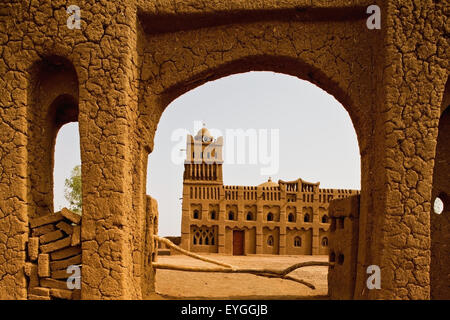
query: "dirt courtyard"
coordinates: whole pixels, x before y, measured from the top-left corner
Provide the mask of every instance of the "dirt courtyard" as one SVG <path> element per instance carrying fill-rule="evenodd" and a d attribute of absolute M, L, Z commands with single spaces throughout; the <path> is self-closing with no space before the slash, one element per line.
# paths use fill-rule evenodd
<path fill-rule="evenodd" d="M 156 281 L 156 290 L 161 298 L 172 299 L 306 299 L 325 299 L 327 294 L 327 277 L 328 267 L 323 266 L 305 267 L 294 271 L 290 275 L 308 282 L 316 286 L 315 291 L 299 283 L 282 279 L 273 279 L 247 274 L 230 274 L 189 272 L 166 270 L 157 270 Z M 305 255 L 301 256 L 275 256 L 271 255 L 231 256 L 212 254 L 201 254 L 239 267 L 261 268 L 266 267 L 282 269 L 299 262 L 314 261 L 327 261 L 329 257 L 324 255 L 316 256 Z M 214 265 L 182 255 L 174 255 L 170 256 L 159 256 L 157 262 L 185 266 L 199 266 L 210 267 Z"/>

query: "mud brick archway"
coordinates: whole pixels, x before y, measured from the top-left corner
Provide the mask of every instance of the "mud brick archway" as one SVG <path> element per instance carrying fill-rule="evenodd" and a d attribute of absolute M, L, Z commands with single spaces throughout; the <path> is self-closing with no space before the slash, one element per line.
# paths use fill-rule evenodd
<path fill-rule="evenodd" d="M 219 1 L 207 2 L 196 0 L 135 0 L 92 2 L 76 1 L 81 10 L 81 29 L 68 29 L 66 8 L 55 1 L 7 1 L 0 6 L 0 298 L 27 299 L 26 281 L 23 269 L 26 258 L 25 247 L 28 240 L 28 219 L 52 210 L 51 200 L 37 191 L 53 167 L 50 160 L 42 171 L 33 159 L 33 150 L 42 150 L 48 160 L 52 158 L 51 141 L 37 139 L 33 115 L 41 108 L 49 108 L 52 102 L 36 99 L 34 88 L 45 78 L 34 67 L 47 63 L 54 67 L 65 65 L 67 79 L 76 79 L 75 87 L 66 86 L 72 96 L 65 95 L 67 104 L 78 107 L 83 181 L 82 265 L 82 298 L 112 299 L 125 298 L 144 298 L 152 289 L 152 270 L 147 265 L 152 253 L 147 249 L 149 224 L 146 219 L 147 200 L 145 186 L 147 157 L 153 148 L 153 139 L 160 116 L 170 102 L 183 93 L 210 80 L 236 73 L 255 70 L 277 71 L 311 81 L 337 98 L 349 112 L 358 136 L 362 165 L 362 183 L 360 213 L 360 239 L 354 298 L 430 299 L 430 221 L 433 171 L 441 105 L 449 70 L 448 43 L 445 37 L 444 1 L 420 0 L 413 4 L 398 0 L 377 1 L 359 0 L 326 1 L 318 0 Z M 368 291 L 365 285 L 367 265 L 380 265 L 382 274 L 382 289 Z M 382 30 L 368 30 L 366 8 L 375 3 L 381 7 Z M 59 77 L 46 77 L 55 83 Z"/>

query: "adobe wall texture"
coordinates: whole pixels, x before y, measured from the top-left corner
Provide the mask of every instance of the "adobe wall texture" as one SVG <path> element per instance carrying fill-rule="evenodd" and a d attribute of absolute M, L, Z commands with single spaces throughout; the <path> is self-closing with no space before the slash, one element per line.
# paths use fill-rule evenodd
<path fill-rule="evenodd" d="M 328 274 L 328 293 L 331 299 L 353 299 L 354 296 L 356 271 L 358 260 L 359 230 L 360 195 L 355 195 L 347 198 L 332 200 L 329 206 L 329 212 L 331 221 L 330 234 L 329 260 L 330 264 Z"/>
<path fill-rule="evenodd" d="M 311 81 L 337 98 L 349 112 L 358 136 L 361 155 L 362 182 L 360 216 L 360 244 L 354 298 L 430 299 L 430 220 L 432 180 L 441 103 L 448 74 L 448 20 L 444 13 L 444 1 L 420 0 L 412 2 L 397 0 L 378 1 L 352 0 L 333 1 L 317 0 L 220 1 L 174 0 L 76 1 L 81 10 L 82 26 L 80 30 L 67 28 L 66 1 L 6 1 L 0 3 L 0 298 L 24 300 L 27 296 L 24 268 L 29 218 L 53 212 L 51 179 L 54 138 L 60 125 L 78 118 L 80 131 L 83 187 L 82 261 L 83 265 L 82 298 L 110 299 L 143 298 L 147 287 L 144 265 L 146 234 L 142 228 L 147 205 L 145 185 L 147 157 L 153 148 L 153 138 L 160 116 L 169 103 L 181 94 L 208 81 L 235 73 L 254 70 L 278 71 Z M 376 263 L 382 268 L 382 290 L 367 291 L 365 267 Z M 382 9 L 382 30 L 366 29 L 366 7 L 376 2 Z"/>
<path fill-rule="evenodd" d="M 383 156 L 376 161 L 371 172 L 378 173 L 371 182 L 373 200 L 368 209 L 362 196 L 361 214 L 365 217 L 365 212 L 369 211 L 371 219 L 362 220 L 364 228 L 360 231 L 360 236 L 366 237 L 367 243 L 366 249 L 359 247 L 360 260 L 381 266 L 382 282 L 382 291 L 372 290 L 368 293 L 368 298 L 425 299 L 430 298 L 430 199 L 437 134 L 441 103 L 448 75 L 449 59 L 448 41 L 442 37 L 444 29 L 448 30 L 448 20 L 444 13 L 444 4 L 433 1 L 421 1 L 407 4 L 403 1 L 389 1 L 385 7 L 386 26 L 382 49 L 385 62 L 378 66 L 376 106 L 374 140 L 371 158 L 378 158 L 373 152 L 381 152 Z M 363 281 L 365 265 L 359 264 L 355 295 L 364 295 L 367 290 Z M 368 184 L 366 180 L 370 176 L 362 171 L 362 184 Z"/>

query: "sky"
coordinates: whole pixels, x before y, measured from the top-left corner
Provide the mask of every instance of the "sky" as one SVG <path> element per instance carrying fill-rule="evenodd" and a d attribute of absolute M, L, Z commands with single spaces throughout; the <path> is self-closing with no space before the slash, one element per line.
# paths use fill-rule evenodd
<path fill-rule="evenodd" d="M 332 96 L 309 82 L 287 75 L 270 72 L 250 72 L 230 76 L 209 82 L 186 93 L 172 102 L 163 113 L 156 131 L 154 149 L 149 156 L 147 175 L 147 193 L 158 200 L 159 216 L 159 235 L 181 235 L 181 206 L 184 151 L 187 133 L 195 134 L 204 124 L 215 138 L 219 135 L 224 136 L 224 155 L 223 176 L 225 185 L 258 185 L 271 177 L 273 181 L 302 179 L 311 182 L 320 182 L 320 187 L 360 189 L 360 155 L 355 131 L 349 115 L 342 105 Z M 72 122 L 62 127 L 56 139 L 54 183 L 55 210 L 68 205 L 64 197 L 64 181 L 74 166 L 80 163 L 78 124 Z M 231 134 L 239 131 L 254 134 L 254 138 L 245 140 L 244 148 L 239 152 L 238 144 Z"/>

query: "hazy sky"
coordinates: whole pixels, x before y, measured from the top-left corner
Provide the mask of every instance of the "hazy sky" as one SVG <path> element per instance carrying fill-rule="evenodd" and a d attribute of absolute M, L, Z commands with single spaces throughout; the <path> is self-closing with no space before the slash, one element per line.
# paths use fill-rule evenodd
<path fill-rule="evenodd" d="M 360 158 L 356 135 L 350 117 L 343 107 L 334 97 L 312 84 L 294 77 L 270 72 L 252 72 L 231 76 L 207 83 L 181 96 L 170 104 L 163 114 L 156 131 L 154 152 L 150 153 L 147 176 L 147 193 L 158 200 L 160 221 L 159 230 L 160 235 L 179 235 L 181 228 L 181 206 L 183 166 L 174 156 L 185 158 L 185 152 L 179 150 L 185 147 L 185 131 L 195 135 L 194 126 L 205 123 L 214 136 L 217 130 L 225 136 L 224 149 L 226 154 L 227 139 L 227 130 L 236 129 L 249 130 L 257 133 L 257 145 L 256 164 L 249 163 L 249 154 L 245 155 L 245 163 L 235 164 L 225 163 L 223 169 L 224 183 L 228 185 L 258 185 L 269 178 L 261 169 L 270 166 L 261 162 L 260 152 L 271 155 L 274 160 L 279 159 L 279 169 L 269 174 L 274 182 L 280 179 L 288 181 L 300 178 L 312 182 L 320 182 L 320 187 L 360 189 Z M 56 142 L 55 167 L 55 209 L 67 205 L 64 195 L 64 179 L 69 176 L 71 169 L 80 162 L 78 124 L 68 124 L 61 129 Z M 279 140 L 269 135 L 278 131 Z M 279 141 L 279 152 L 272 146 Z M 269 142 L 261 144 L 267 138 Z M 262 147 L 269 146 L 267 151 Z"/>

